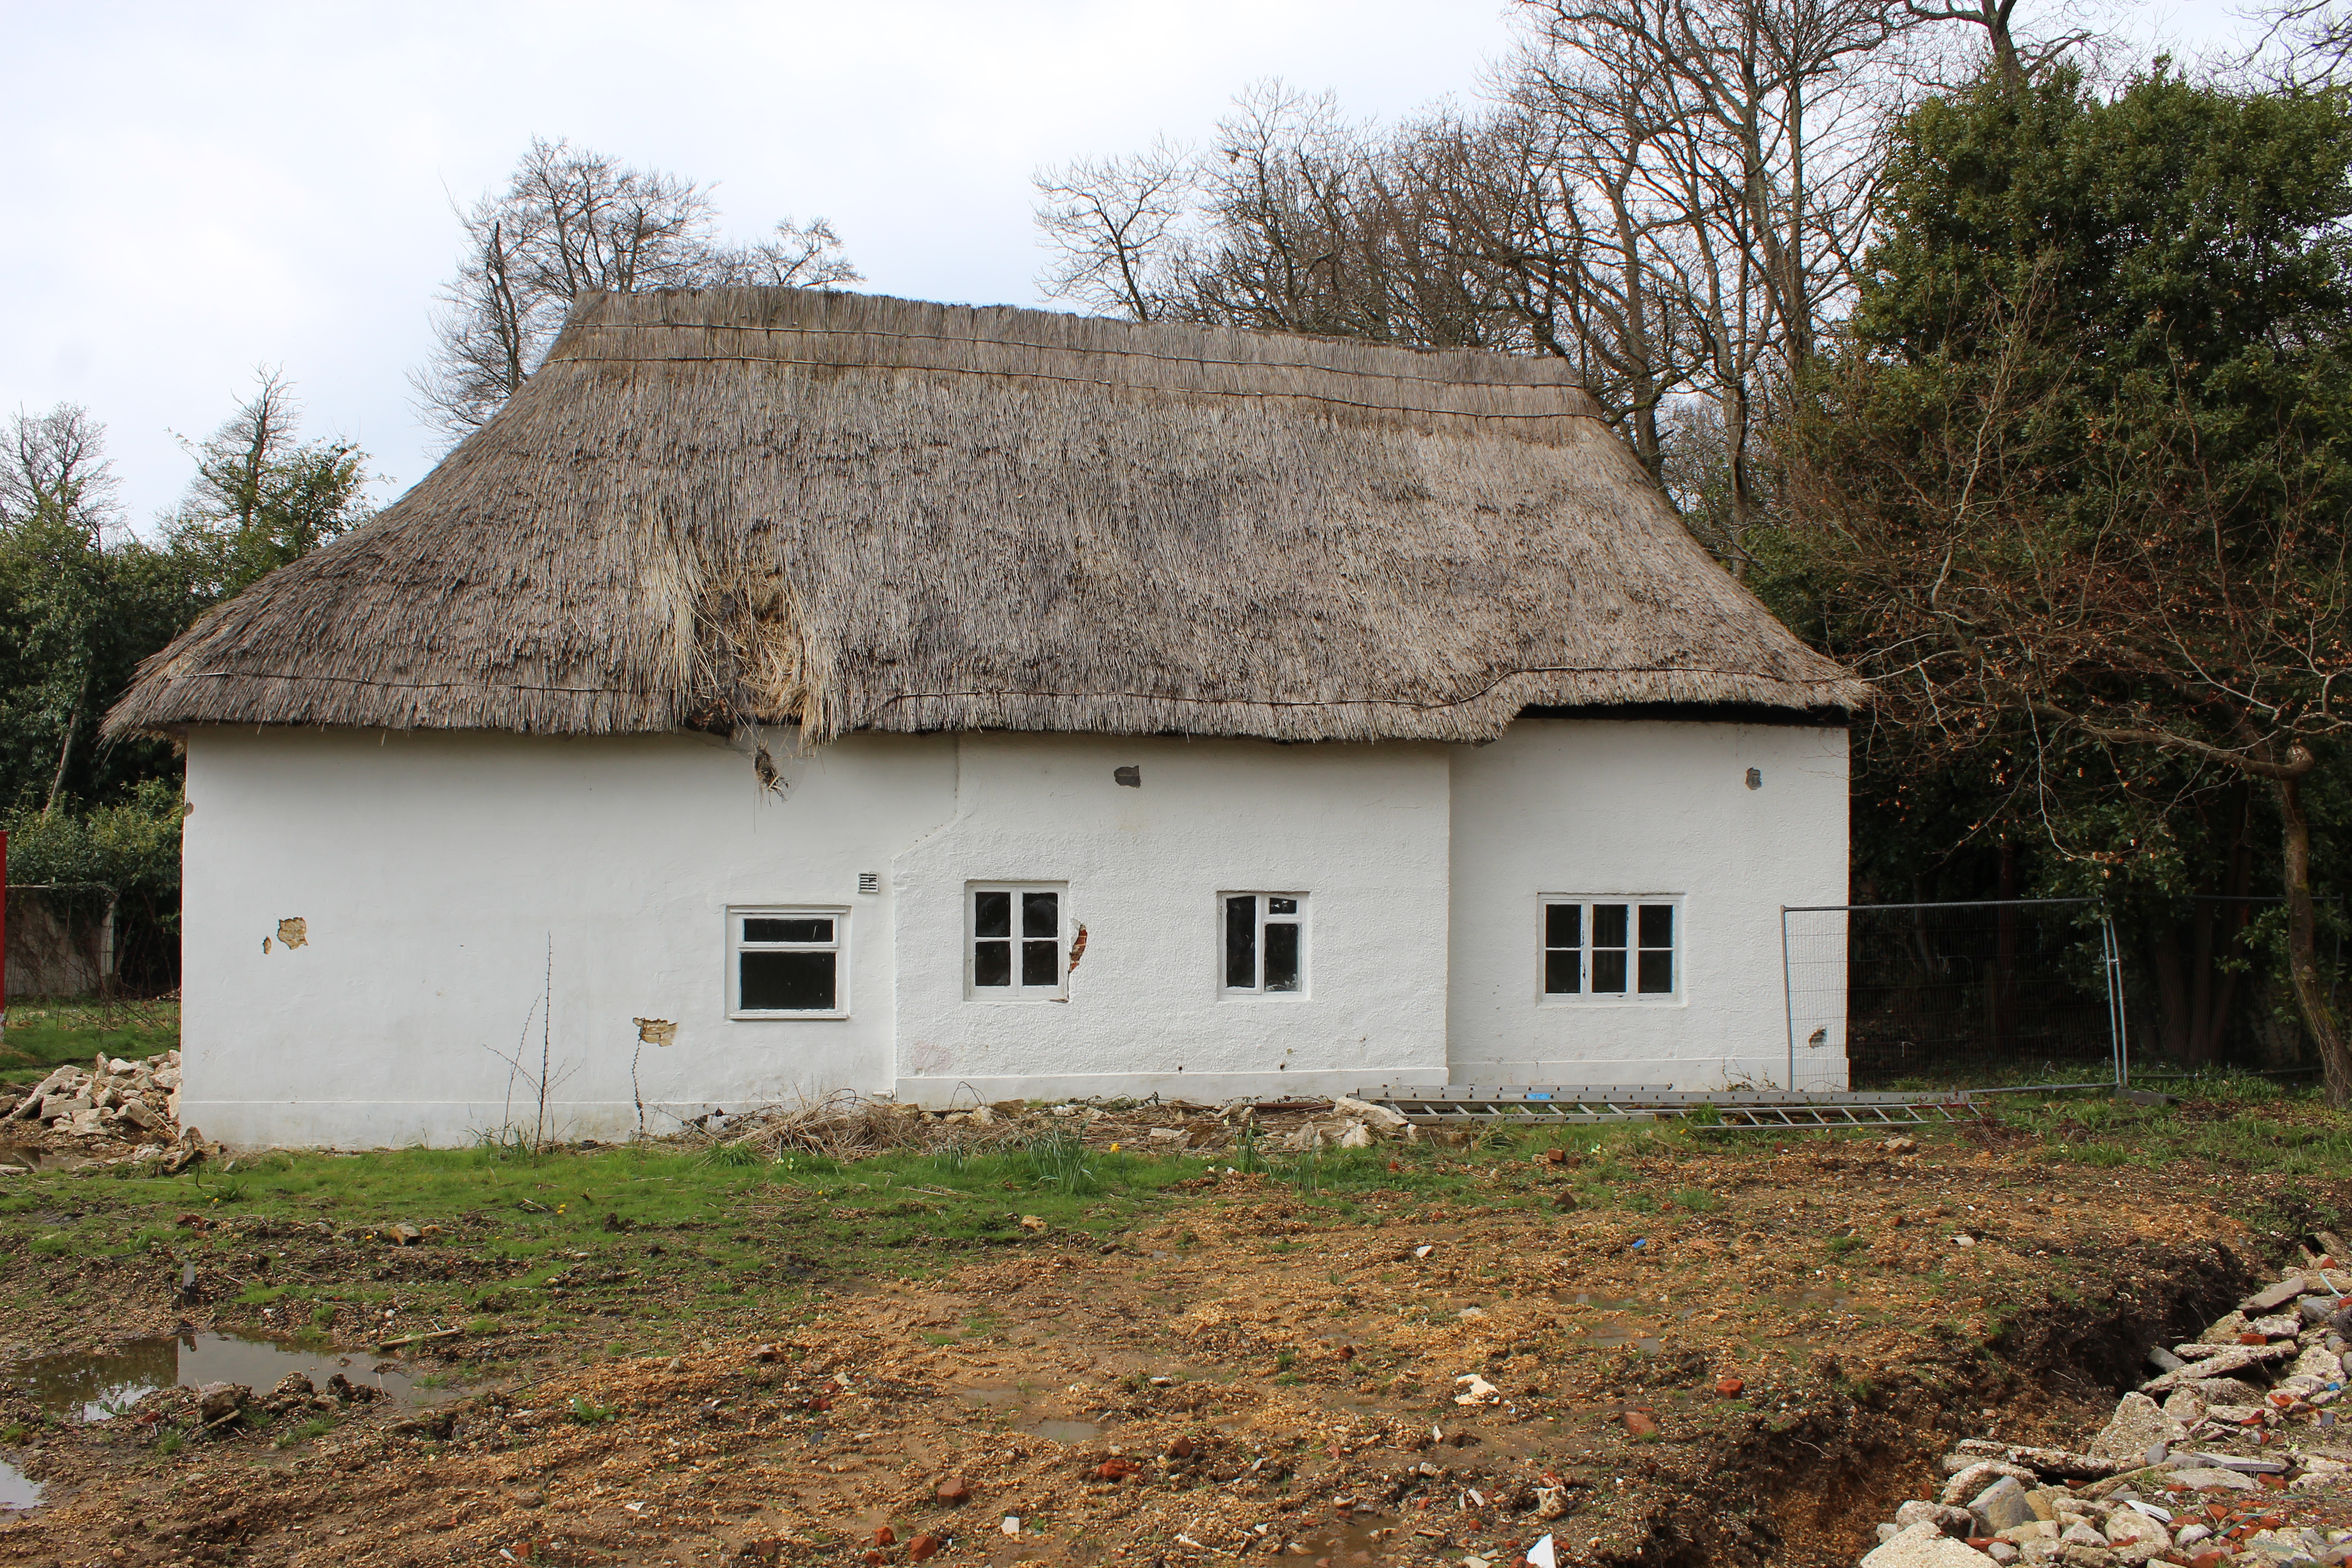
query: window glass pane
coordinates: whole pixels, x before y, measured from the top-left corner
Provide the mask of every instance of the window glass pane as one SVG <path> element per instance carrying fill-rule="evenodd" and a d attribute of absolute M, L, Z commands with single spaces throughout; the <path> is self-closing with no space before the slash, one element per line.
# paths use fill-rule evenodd
<path fill-rule="evenodd" d="M 1549 948 L 1574 948 L 1580 945 L 1582 906 L 1576 904 L 1552 904 L 1545 907 L 1545 946 Z"/>
<path fill-rule="evenodd" d="M 1621 950 L 1604 950 L 1596 948 L 1591 954 L 1591 991 L 1595 994 L 1622 994 L 1626 989 L 1627 969 L 1625 952 Z"/>
<path fill-rule="evenodd" d="M 740 954 L 740 1008 L 744 1011 L 830 1011 L 835 1007 L 835 953 L 829 952 L 744 952 Z"/>
<path fill-rule="evenodd" d="M 1549 950 L 1545 952 L 1545 993 L 1552 994 L 1576 994 L 1581 990 L 1581 954 L 1572 948 Z"/>
<path fill-rule="evenodd" d="M 1268 899 L 1268 911 L 1270 915 L 1297 914 L 1298 900 L 1295 898 L 1273 897 Z"/>
<path fill-rule="evenodd" d="M 834 938 L 834 921 L 827 917 L 750 917 L 743 921 L 743 940 L 748 942 L 830 942 Z"/>
<path fill-rule="evenodd" d="M 974 933 L 981 937 L 1005 937 L 1011 934 L 1010 920 L 1011 894 L 1004 891 L 981 891 L 974 894 Z"/>
<path fill-rule="evenodd" d="M 1265 989 L 1269 992 L 1295 992 L 1300 988 L 1299 927 L 1294 922 L 1270 923 L 1265 927 Z"/>
<path fill-rule="evenodd" d="M 1596 948 L 1622 948 L 1626 946 L 1629 924 L 1627 906 L 1622 904 L 1594 904 L 1592 908 L 1592 945 Z"/>
<path fill-rule="evenodd" d="M 1058 936 L 1058 895 L 1054 892 L 1031 891 L 1023 893 L 1023 936 L 1033 938 L 1053 938 Z"/>
<path fill-rule="evenodd" d="M 1059 984 L 1059 943 L 1053 940 L 1024 940 L 1022 944 L 1022 984 L 1025 986 L 1054 986 Z"/>
<path fill-rule="evenodd" d="M 1670 905 L 1643 905 L 1639 910 L 1639 945 L 1644 948 L 1670 948 L 1673 944 L 1674 907 Z"/>
<path fill-rule="evenodd" d="M 1003 940 L 982 940 L 974 943 L 973 981 L 975 986 L 985 987 L 1008 986 L 1011 983 L 1011 942 Z"/>
<path fill-rule="evenodd" d="M 1638 990 L 1645 994 L 1670 994 L 1673 989 L 1673 954 L 1671 951 L 1643 951 L 1638 955 Z"/>
<path fill-rule="evenodd" d="M 1257 985 L 1256 964 L 1256 901 L 1254 896 L 1240 896 L 1227 899 L 1225 984 L 1230 988 L 1253 989 Z"/>

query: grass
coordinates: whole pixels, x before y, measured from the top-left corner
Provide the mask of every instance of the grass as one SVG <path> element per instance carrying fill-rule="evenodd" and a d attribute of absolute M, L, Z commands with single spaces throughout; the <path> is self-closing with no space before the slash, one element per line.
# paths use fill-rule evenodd
<path fill-rule="evenodd" d="M 34 1084 L 63 1062 L 89 1063 L 99 1054 L 137 1059 L 178 1047 L 180 1021 L 177 1001 L 139 1001 L 29 1000 L 11 998 L 4 1043 L 0 1043 L 0 1086 Z"/>
<path fill-rule="evenodd" d="M 498 1145 L 345 1155 L 281 1152 L 238 1160 L 236 1171 L 164 1177 L 136 1166 L 42 1173 L 0 1185 L 0 1254 L 88 1258 L 159 1252 L 234 1279 L 232 1298 L 324 1334 L 373 1323 L 394 1303 L 406 1321 L 471 1322 L 475 1340 L 527 1335 L 575 1311 L 661 1321 L 664 1292 L 717 1321 L 788 1310 L 845 1276 L 925 1279 L 995 1250 L 1123 1236 L 1172 1216 L 1173 1188 L 1249 1160 L 1318 1231 L 1427 1213 L 1525 1208 L 1571 1230 L 1590 1213 L 1714 1216 L 1739 1199 L 1738 1180 L 1664 1172 L 1651 1160 L 1768 1148 L 1760 1137 L 1727 1145 L 1725 1133 L 1655 1123 L 1486 1131 L 1465 1148 L 1425 1142 L 1287 1155 L 1254 1146 L 1213 1156 L 1083 1147 L 1065 1129 L 1045 1129 L 1023 1147 L 894 1152 L 846 1163 L 803 1152 L 770 1163 L 656 1144 L 532 1153 Z M 2336 1223 L 2313 1205 L 2352 1163 L 2352 1121 L 2311 1094 L 2259 1079 L 2221 1080 L 2189 1103 L 2142 1108 L 2089 1093 L 2003 1097 L 1997 1114 L 2034 1159 L 2095 1170 L 2146 1163 L 2311 1179 L 2227 1184 L 2249 1204 L 2294 1205 L 2302 1225 Z M 460 1248 L 495 1267 L 467 1283 L 354 1271 L 333 1286 L 289 1285 L 244 1266 L 253 1245 L 236 1229 L 179 1223 L 189 1212 L 206 1219 L 323 1226 L 362 1252 L 394 1249 L 385 1232 L 397 1222 L 440 1229 L 423 1247 Z M 978 1315 L 955 1331 L 920 1336 L 936 1344 L 991 1335 L 995 1321 Z M 1827 1150 L 1880 1136 L 1853 1132 L 1772 1142 Z M 1296 1255 L 1323 1244 L 1277 1237 L 1261 1244 L 1269 1255 Z M 1829 1258 L 1847 1258 L 1856 1243 L 1830 1238 Z M 57 1220 L 65 1206 L 81 1215 L 69 1229 Z"/>

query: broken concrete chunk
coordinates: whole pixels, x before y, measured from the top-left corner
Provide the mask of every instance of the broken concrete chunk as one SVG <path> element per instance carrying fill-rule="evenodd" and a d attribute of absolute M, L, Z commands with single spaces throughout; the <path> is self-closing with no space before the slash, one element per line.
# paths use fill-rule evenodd
<path fill-rule="evenodd" d="M 2272 1312 L 2304 1293 L 2305 1287 L 2302 1273 L 2298 1270 L 2248 1298 L 2241 1305 L 2241 1310 L 2250 1316 Z"/>
<path fill-rule="evenodd" d="M 75 1069 L 68 1066 L 57 1068 L 33 1087 L 23 1102 L 11 1113 L 15 1118 L 31 1120 L 39 1115 L 46 1097 L 65 1088 L 75 1076 Z"/>
<path fill-rule="evenodd" d="M 2118 1509 L 2108 1517 L 2105 1526 L 2106 1543 L 2119 1561 L 2128 1564 L 2141 1564 L 2171 1549 L 2171 1537 L 2159 1521 L 2133 1509 Z"/>
<path fill-rule="evenodd" d="M 1984 1568 L 1985 1556 L 1943 1532 L 1935 1524 L 1923 1522 L 1902 1530 L 1861 1559 L 1861 1568 Z"/>
<path fill-rule="evenodd" d="M 2233 1345 L 2175 1372 L 2163 1373 L 2140 1384 L 2141 1392 L 2150 1394 L 2163 1393 L 2188 1382 L 2217 1377 L 2246 1368 L 2285 1359 L 2296 1353 L 2293 1344 Z"/>
<path fill-rule="evenodd" d="M 199 1390 L 199 1416 L 206 1425 L 222 1422 L 237 1414 L 252 1399 L 250 1387 L 223 1382 L 204 1384 Z"/>
<path fill-rule="evenodd" d="M 2037 1516 L 2026 1499 L 2027 1489 L 2014 1477 L 2003 1476 L 1970 1500 L 1967 1508 L 1979 1527 L 1973 1534 L 1994 1535 L 2002 1530 L 2033 1521 Z"/>
<path fill-rule="evenodd" d="M 2002 1477 L 2012 1478 L 2027 1488 L 2038 1485 L 2039 1478 L 2031 1469 L 1998 1459 L 1982 1459 L 1969 1463 L 1951 1477 L 1938 1500 L 1947 1505 L 1962 1506 Z"/>
<path fill-rule="evenodd" d="M 1967 1509 L 1918 1500 L 1905 1502 L 1897 1510 L 1895 1521 L 1902 1531 L 1922 1523 L 1932 1524 L 1947 1536 L 1964 1540 L 1975 1532 L 1975 1519 Z"/>
<path fill-rule="evenodd" d="M 2085 1452 L 2094 1457 L 2137 1464 L 2152 1446 L 2185 1443 L 2190 1435 L 2187 1426 L 2168 1415 L 2146 1394 L 2126 1394 L 2109 1425 L 2089 1444 Z"/>
<path fill-rule="evenodd" d="M 2168 1394 L 2161 1407 L 2164 1414 L 2185 1426 L 2192 1427 L 2204 1419 L 2208 1410 L 2208 1403 L 2189 1387 L 2178 1387 Z"/>
<path fill-rule="evenodd" d="M 1391 1108 L 1342 1096 L 1333 1100 L 1333 1111 L 1335 1115 L 1359 1121 L 1372 1128 L 1388 1132 L 1400 1132 L 1408 1123 L 1407 1117 Z"/>

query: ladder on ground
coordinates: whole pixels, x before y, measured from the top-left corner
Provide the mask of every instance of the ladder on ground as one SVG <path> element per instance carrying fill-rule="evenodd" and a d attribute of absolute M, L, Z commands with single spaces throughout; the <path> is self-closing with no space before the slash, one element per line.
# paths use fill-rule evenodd
<path fill-rule="evenodd" d="M 1669 1085 L 1382 1087 L 1354 1091 L 1353 1098 L 1395 1110 L 1418 1125 L 1475 1123 L 1532 1130 L 1547 1125 L 1599 1123 L 1701 1117 L 1709 1125 L 1726 1131 L 1809 1131 L 1836 1129 L 1905 1129 L 1979 1120 L 1982 1110 L 1967 1091 L 1902 1092 L 1675 1091 Z"/>

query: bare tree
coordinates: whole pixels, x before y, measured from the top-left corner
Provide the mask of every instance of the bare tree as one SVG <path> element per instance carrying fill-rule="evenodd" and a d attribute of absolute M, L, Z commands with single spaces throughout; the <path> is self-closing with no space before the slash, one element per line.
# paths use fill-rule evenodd
<path fill-rule="evenodd" d="M 455 439 L 486 421 L 538 366 L 575 297 L 594 290 L 625 291 L 754 283 L 817 286 L 856 280 L 862 276 L 841 253 L 838 237 L 824 218 L 803 226 L 782 219 L 767 240 L 739 247 L 722 243 L 709 187 L 662 172 L 638 169 L 563 142 L 535 138 L 503 192 L 486 194 L 459 217 L 467 241 L 456 276 L 442 292 L 432 360 L 410 376 L 420 415 Z"/>
<path fill-rule="evenodd" d="M 6 423 L 5 463 L 0 463 L 0 528 L 27 526 L 38 519 L 53 519 L 67 524 L 89 550 L 99 550 L 122 523 L 117 479 L 104 450 L 104 427 L 82 406 L 62 404 L 37 416 L 20 410 Z"/>
<path fill-rule="evenodd" d="M 1032 180 L 1040 195 L 1035 222 L 1056 256 L 1036 281 L 1047 297 L 1073 299 L 1092 308 L 1148 321 L 1160 314 L 1179 226 L 1187 216 L 1195 194 L 1199 172 L 1192 153 L 1163 139 L 1136 156 L 1075 160 L 1065 165 L 1039 170 Z"/>

